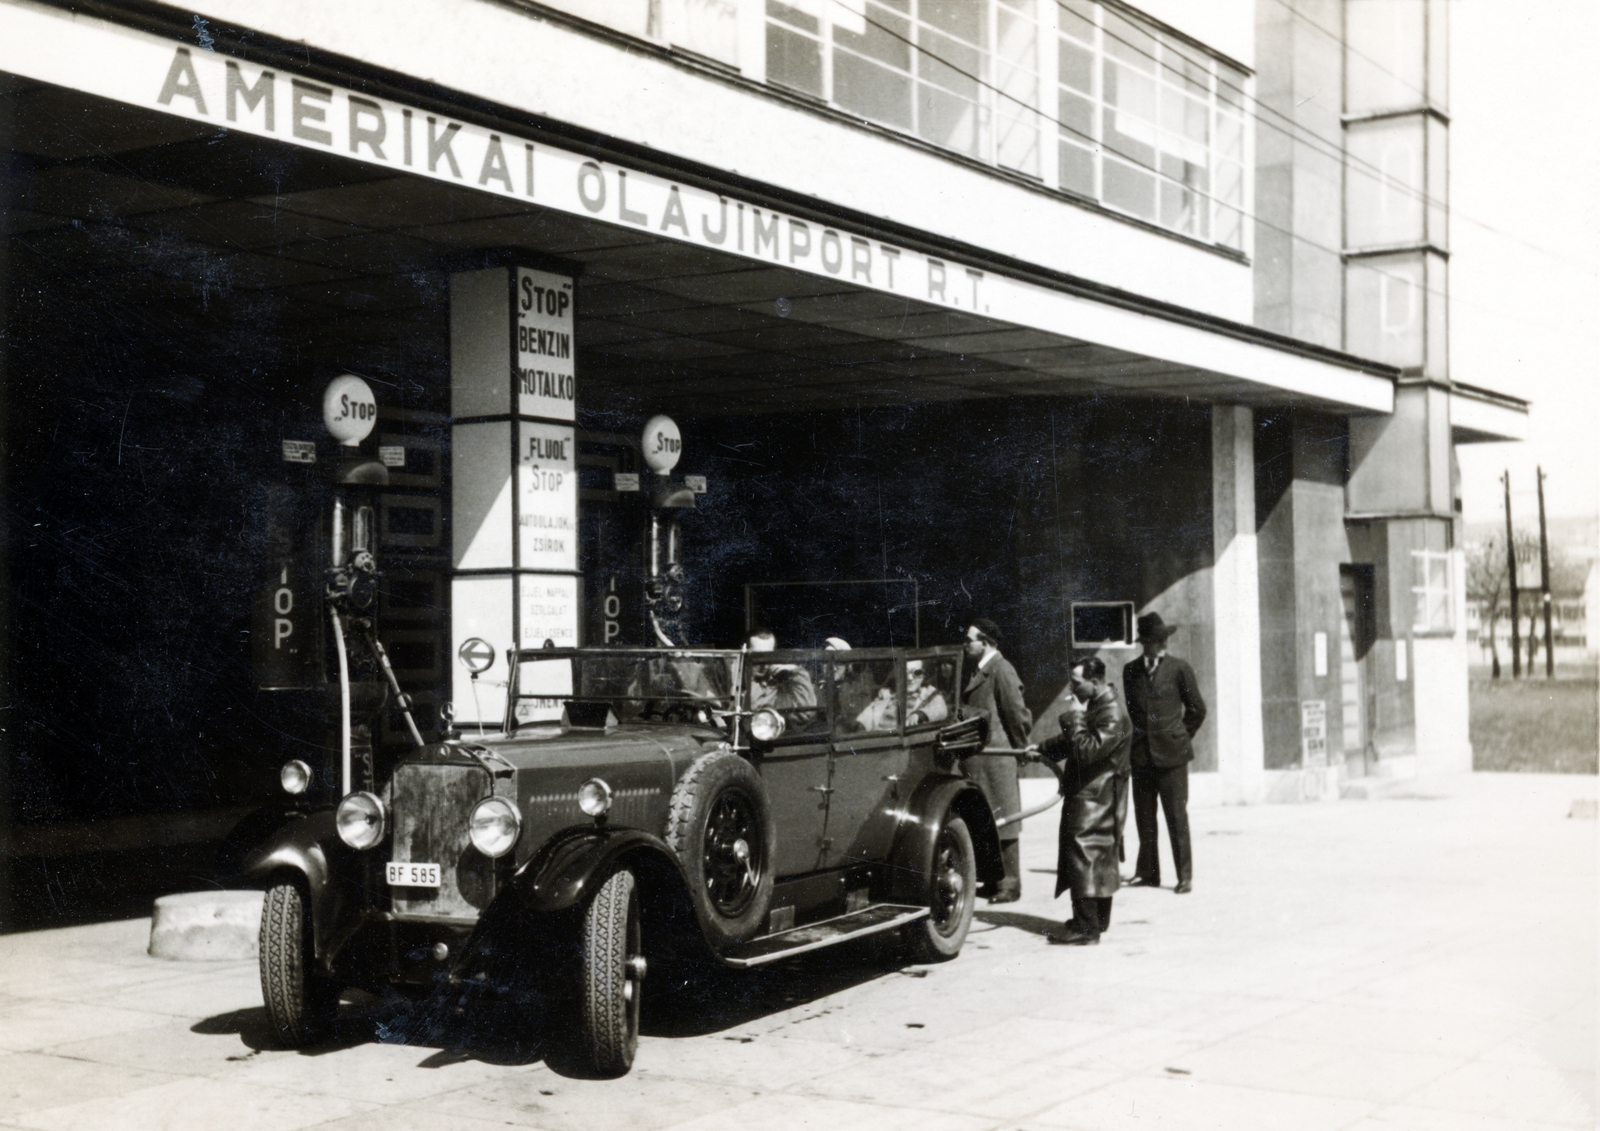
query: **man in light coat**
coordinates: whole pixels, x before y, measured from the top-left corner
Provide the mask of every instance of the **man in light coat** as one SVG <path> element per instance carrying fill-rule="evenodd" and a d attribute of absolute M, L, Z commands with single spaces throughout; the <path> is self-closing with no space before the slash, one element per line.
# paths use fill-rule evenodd
<path fill-rule="evenodd" d="M 1014 668 L 999 651 L 999 629 L 992 620 L 977 617 L 967 628 L 966 654 L 970 665 L 963 698 L 968 714 L 981 714 L 989 719 L 988 749 L 1024 750 L 1033 719 L 1023 700 L 1023 686 Z M 1021 811 L 1016 758 L 1010 754 L 979 754 L 965 760 L 967 774 L 982 787 L 997 821 Z M 1020 847 L 1021 821 L 1000 828 L 1004 877 L 994 888 L 979 889 L 993 903 L 1015 902 L 1021 895 Z"/>
<path fill-rule="evenodd" d="M 1144 654 L 1124 667 L 1123 686 L 1133 730 L 1131 753 L 1133 799 L 1139 846 L 1136 868 L 1128 886 L 1161 886 L 1156 812 L 1158 801 L 1165 816 L 1177 877 L 1176 894 L 1186 894 L 1192 890 L 1192 856 L 1186 808 L 1188 795 L 1188 764 L 1194 759 L 1192 740 L 1208 713 L 1192 668 L 1187 662 L 1166 652 L 1166 642 L 1176 629 L 1165 625 L 1157 612 L 1138 617 L 1138 639 Z"/>

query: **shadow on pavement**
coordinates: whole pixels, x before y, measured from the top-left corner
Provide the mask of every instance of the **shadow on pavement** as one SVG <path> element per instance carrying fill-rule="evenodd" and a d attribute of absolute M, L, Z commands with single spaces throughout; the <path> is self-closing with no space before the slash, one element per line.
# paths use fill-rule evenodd
<path fill-rule="evenodd" d="M 510 1067 L 543 1061 L 560 1075 L 581 1075 L 564 1053 L 573 1043 L 573 1030 L 565 1010 L 527 993 L 500 995 L 474 987 L 442 987 L 413 999 L 392 990 L 381 997 L 361 991 L 346 992 L 332 1039 L 316 1047 L 298 1050 L 302 1056 L 320 1056 L 375 1042 L 438 1050 L 420 1062 L 419 1067 L 434 1068 L 470 1059 Z M 709 1035 L 777 1014 L 897 972 L 905 963 L 891 943 L 867 939 L 750 970 L 729 969 L 708 958 L 652 958 L 644 996 L 641 1030 L 644 1035 L 673 1038 Z M 251 1051 L 282 1050 L 263 1007 L 254 1007 L 216 1015 L 192 1025 L 192 1033 L 236 1037 Z"/>
<path fill-rule="evenodd" d="M 976 920 L 994 927 L 1010 927 L 1029 933 L 1041 936 L 1061 928 L 1061 920 L 1014 912 L 979 911 L 973 916 Z"/>
<path fill-rule="evenodd" d="M 649 989 L 644 999 L 643 1033 L 654 1036 L 681 1037 L 708 1035 L 780 1013 L 896 972 L 907 963 L 889 940 L 873 937 L 747 970 L 729 969 L 710 960 L 652 961 Z"/>

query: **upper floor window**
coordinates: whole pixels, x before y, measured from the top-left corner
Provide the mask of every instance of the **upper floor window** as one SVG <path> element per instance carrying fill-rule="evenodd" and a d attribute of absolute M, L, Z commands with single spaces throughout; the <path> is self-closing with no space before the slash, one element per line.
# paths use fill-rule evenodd
<path fill-rule="evenodd" d="M 1248 79 L 1243 72 L 1197 47 L 1090 0 L 1063 0 L 1059 7 L 1059 143 L 1060 187 L 1099 200 L 1106 205 L 1183 234 L 1238 250 L 1244 249 L 1245 90 Z"/>
<path fill-rule="evenodd" d="M 1415 549 L 1412 553 L 1413 565 L 1414 632 L 1423 633 L 1450 632 L 1453 628 L 1452 561 L 1450 553 Z"/>
<path fill-rule="evenodd" d="M 986 163 L 1012 170 L 1185 235 L 1238 250 L 1244 250 L 1246 73 L 1126 12 L 1086 0 L 766 0 L 767 78 L 860 116 Z"/>

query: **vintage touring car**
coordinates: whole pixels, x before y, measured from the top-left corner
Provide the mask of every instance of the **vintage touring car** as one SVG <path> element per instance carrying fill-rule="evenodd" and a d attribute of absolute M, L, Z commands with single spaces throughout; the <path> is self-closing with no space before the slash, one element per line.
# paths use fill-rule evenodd
<path fill-rule="evenodd" d="M 637 1041 L 642 989 L 651 958 L 695 949 L 730 967 L 751 967 L 873 933 L 897 931 L 914 961 L 948 960 L 959 952 L 972 918 L 977 884 L 1000 877 L 999 843 L 990 807 L 961 764 L 983 746 L 983 721 L 959 718 L 960 649 L 940 647 L 766 652 L 619 648 L 547 649 L 512 653 L 505 725 L 491 734 L 470 727 L 407 753 L 374 788 L 280 810 L 276 826 L 239 854 L 239 876 L 266 889 L 260 948 L 263 993 L 276 1033 L 292 1046 L 325 1039 L 345 987 L 423 986 L 491 979 L 490 969 L 533 971 L 566 1021 L 572 1062 L 588 1075 L 618 1075 L 630 1069 Z M 284 768 L 285 789 L 312 798 L 310 767 L 295 761 Z"/>

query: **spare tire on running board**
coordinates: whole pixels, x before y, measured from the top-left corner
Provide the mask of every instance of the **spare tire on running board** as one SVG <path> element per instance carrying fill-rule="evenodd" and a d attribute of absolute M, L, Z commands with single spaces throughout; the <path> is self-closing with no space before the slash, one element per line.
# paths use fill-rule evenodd
<path fill-rule="evenodd" d="M 760 932 L 766 921 L 773 893 L 772 865 L 776 854 L 776 832 L 764 786 L 756 769 L 737 753 L 723 749 L 699 756 L 676 784 L 670 802 L 665 840 L 681 861 L 704 935 L 714 948 L 749 939 Z"/>

